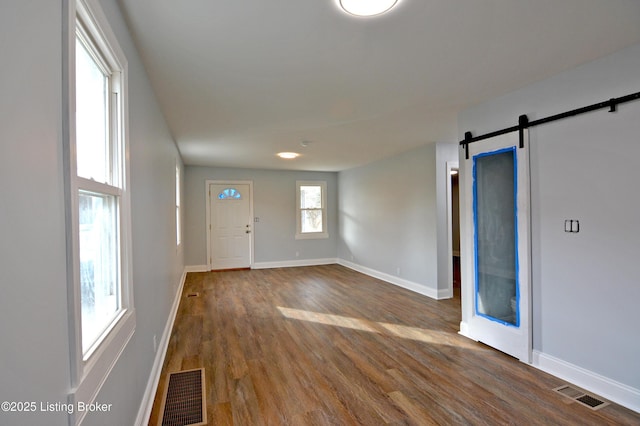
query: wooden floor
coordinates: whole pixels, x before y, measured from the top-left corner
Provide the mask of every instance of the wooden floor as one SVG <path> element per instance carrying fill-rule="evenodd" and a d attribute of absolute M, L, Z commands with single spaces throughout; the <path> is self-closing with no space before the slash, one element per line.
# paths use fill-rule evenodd
<path fill-rule="evenodd" d="M 640 415 L 614 404 L 594 412 L 552 391 L 564 382 L 492 349 L 458 335 L 460 316 L 460 298 L 436 301 L 336 265 L 298 268 L 200 273 L 190 273 L 187 278 L 154 404 L 150 424 L 156 426 L 167 373 L 201 367 L 205 367 L 208 425 L 431 425 L 469 424 L 474 425 L 607 425 L 640 424 Z M 197 292 L 199 297 L 186 297 Z"/>

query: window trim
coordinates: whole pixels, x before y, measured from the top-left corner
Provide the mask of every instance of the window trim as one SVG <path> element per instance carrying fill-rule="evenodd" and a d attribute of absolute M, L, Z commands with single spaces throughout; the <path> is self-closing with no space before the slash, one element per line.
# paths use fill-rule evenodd
<path fill-rule="evenodd" d="M 327 185 L 326 181 L 296 181 L 296 231 L 295 238 L 296 240 L 305 239 L 324 239 L 329 238 L 327 218 Z M 302 209 L 300 205 L 301 200 L 300 191 L 302 186 L 319 186 L 321 189 L 321 203 L 323 231 L 321 232 L 302 232 L 302 224 L 301 215 Z"/>
<path fill-rule="evenodd" d="M 131 208 L 129 188 L 128 133 L 128 62 L 97 0 L 66 0 L 63 4 L 65 18 L 63 52 L 63 160 L 65 164 L 65 198 L 67 210 L 65 218 L 67 229 L 67 253 L 70 358 L 71 362 L 71 387 L 68 398 L 70 403 L 92 403 L 135 331 L 136 319 L 133 298 L 131 223 Z M 121 308 L 96 343 L 83 354 L 81 320 L 81 301 L 79 229 L 79 194 L 80 190 L 113 195 L 118 198 L 120 285 Z M 109 111 L 118 119 L 109 123 L 109 132 L 117 134 L 119 143 L 112 147 L 111 169 L 112 177 L 110 185 L 77 176 L 75 104 L 76 100 L 75 79 L 75 62 L 76 30 L 100 53 L 99 64 L 110 69 L 110 97 L 115 92 L 119 94 L 116 100 L 118 107 Z M 70 413 L 70 424 L 80 424 L 87 411 Z"/>

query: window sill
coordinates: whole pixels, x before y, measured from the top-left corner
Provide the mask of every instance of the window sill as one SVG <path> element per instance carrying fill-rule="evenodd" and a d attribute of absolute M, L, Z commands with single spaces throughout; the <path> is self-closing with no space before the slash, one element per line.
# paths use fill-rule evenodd
<path fill-rule="evenodd" d="M 295 238 L 296 240 L 311 239 L 328 239 L 329 237 L 328 233 L 327 232 L 324 232 L 320 233 L 306 233 L 300 234 L 302 233 L 296 233 Z"/>
<path fill-rule="evenodd" d="M 77 406 L 78 402 L 82 402 L 88 404 L 93 403 L 99 392 L 129 341 L 134 334 L 136 323 L 135 312 L 132 310 L 127 310 L 119 319 L 110 331 L 99 345 L 86 361 L 83 361 L 83 367 L 80 379 L 76 388 L 71 391 L 69 395 L 69 402 Z M 70 424 L 80 424 L 82 421 L 86 412 L 78 412 L 71 415 L 75 417 Z"/>

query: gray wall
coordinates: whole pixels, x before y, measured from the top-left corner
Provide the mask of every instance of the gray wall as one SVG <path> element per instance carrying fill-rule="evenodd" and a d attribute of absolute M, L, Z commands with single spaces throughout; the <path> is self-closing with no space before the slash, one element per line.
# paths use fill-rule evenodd
<path fill-rule="evenodd" d="M 437 144 L 430 144 L 378 162 L 339 173 L 339 198 L 340 238 L 337 257 L 361 266 L 425 286 L 438 291 L 438 217 L 436 184 L 438 172 L 443 172 L 437 164 Z"/>
<path fill-rule="evenodd" d="M 533 326 L 535 350 L 640 390 L 640 370 L 637 365 L 640 354 L 638 303 L 640 296 L 638 259 L 640 230 L 637 218 L 640 207 L 637 184 L 640 180 L 640 169 L 637 165 L 640 154 L 640 101 L 619 106 L 619 111 L 613 115 L 604 110 L 534 128 L 531 132 Z M 480 134 L 516 124 L 518 115 L 527 114 L 531 120 L 640 91 L 640 44 L 464 111 L 459 116 L 458 126 L 461 139 L 465 130 Z M 564 219 L 579 219 L 581 226 L 580 234 L 563 233 Z"/>
<path fill-rule="evenodd" d="M 207 242 L 205 229 L 206 219 L 206 203 L 205 184 L 206 180 L 244 180 L 253 181 L 254 203 L 254 216 L 259 218 L 259 222 L 254 224 L 254 262 L 277 262 L 301 260 L 336 258 L 338 231 L 337 204 L 337 173 L 217 168 L 188 166 L 186 170 L 185 182 L 186 232 L 185 264 L 191 266 L 202 266 L 207 264 Z M 295 240 L 296 224 L 295 212 L 296 180 L 323 180 L 327 182 L 327 214 L 329 239 Z"/>
<path fill-rule="evenodd" d="M 0 299 L 0 338 L 2 345 L 0 360 L 0 401 L 24 401 L 65 402 L 70 389 L 66 254 L 65 243 L 65 211 L 62 154 L 62 1 L 39 0 L 26 2 L 4 2 L 0 15 L 0 51 L 5 65 L 0 72 L 0 85 L 3 94 L 0 100 L 0 156 L 5 160 L 0 172 L 1 221 L 0 264 L 2 295 Z M 129 62 L 130 116 L 130 142 L 134 295 L 137 318 L 136 332 L 98 395 L 97 401 L 114 404 L 111 413 L 87 415 L 84 425 L 134 424 L 155 356 L 153 349 L 153 335 L 161 336 L 183 269 L 182 252 L 175 247 L 174 179 L 177 151 L 157 105 L 147 78 L 114 0 L 102 0 L 102 4 Z M 0 425 L 67 425 L 66 413 L 9 414 L 0 412 Z"/>
<path fill-rule="evenodd" d="M 0 17 L 0 49 L 3 65 L 0 72 L 0 157 L 3 161 L 0 170 L 0 278 L 1 282 L 0 311 L 0 401 L 66 401 L 70 378 L 66 288 L 65 213 L 61 140 L 62 91 L 61 58 L 61 3 L 43 0 L 38 2 L 3 2 Z M 28 424 L 37 425 L 66 424 L 66 414 L 11 414 L 0 412 L 0 424 Z"/>

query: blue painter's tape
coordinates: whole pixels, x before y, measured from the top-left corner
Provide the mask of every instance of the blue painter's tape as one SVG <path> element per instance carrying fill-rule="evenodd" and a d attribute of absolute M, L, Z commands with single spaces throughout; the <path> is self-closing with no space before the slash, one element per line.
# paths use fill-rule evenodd
<path fill-rule="evenodd" d="M 474 304 L 475 314 L 506 326 L 520 328 L 520 295 L 519 264 L 518 241 L 518 214 L 517 207 L 518 183 L 517 172 L 518 168 L 516 147 L 512 146 L 493 151 L 480 153 L 473 156 L 473 168 L 472 172 L 473 186 L 473 206 L 474 240 Z M 506 153 L 511 152 L 513 156 L 514 204 L 515 261 L 516 297 L 515 324 L 491 316 L 478 311 L 479 276 L 478 259 L 478 204 L 477 173 L 477 161 L 479 158 Z"/>

